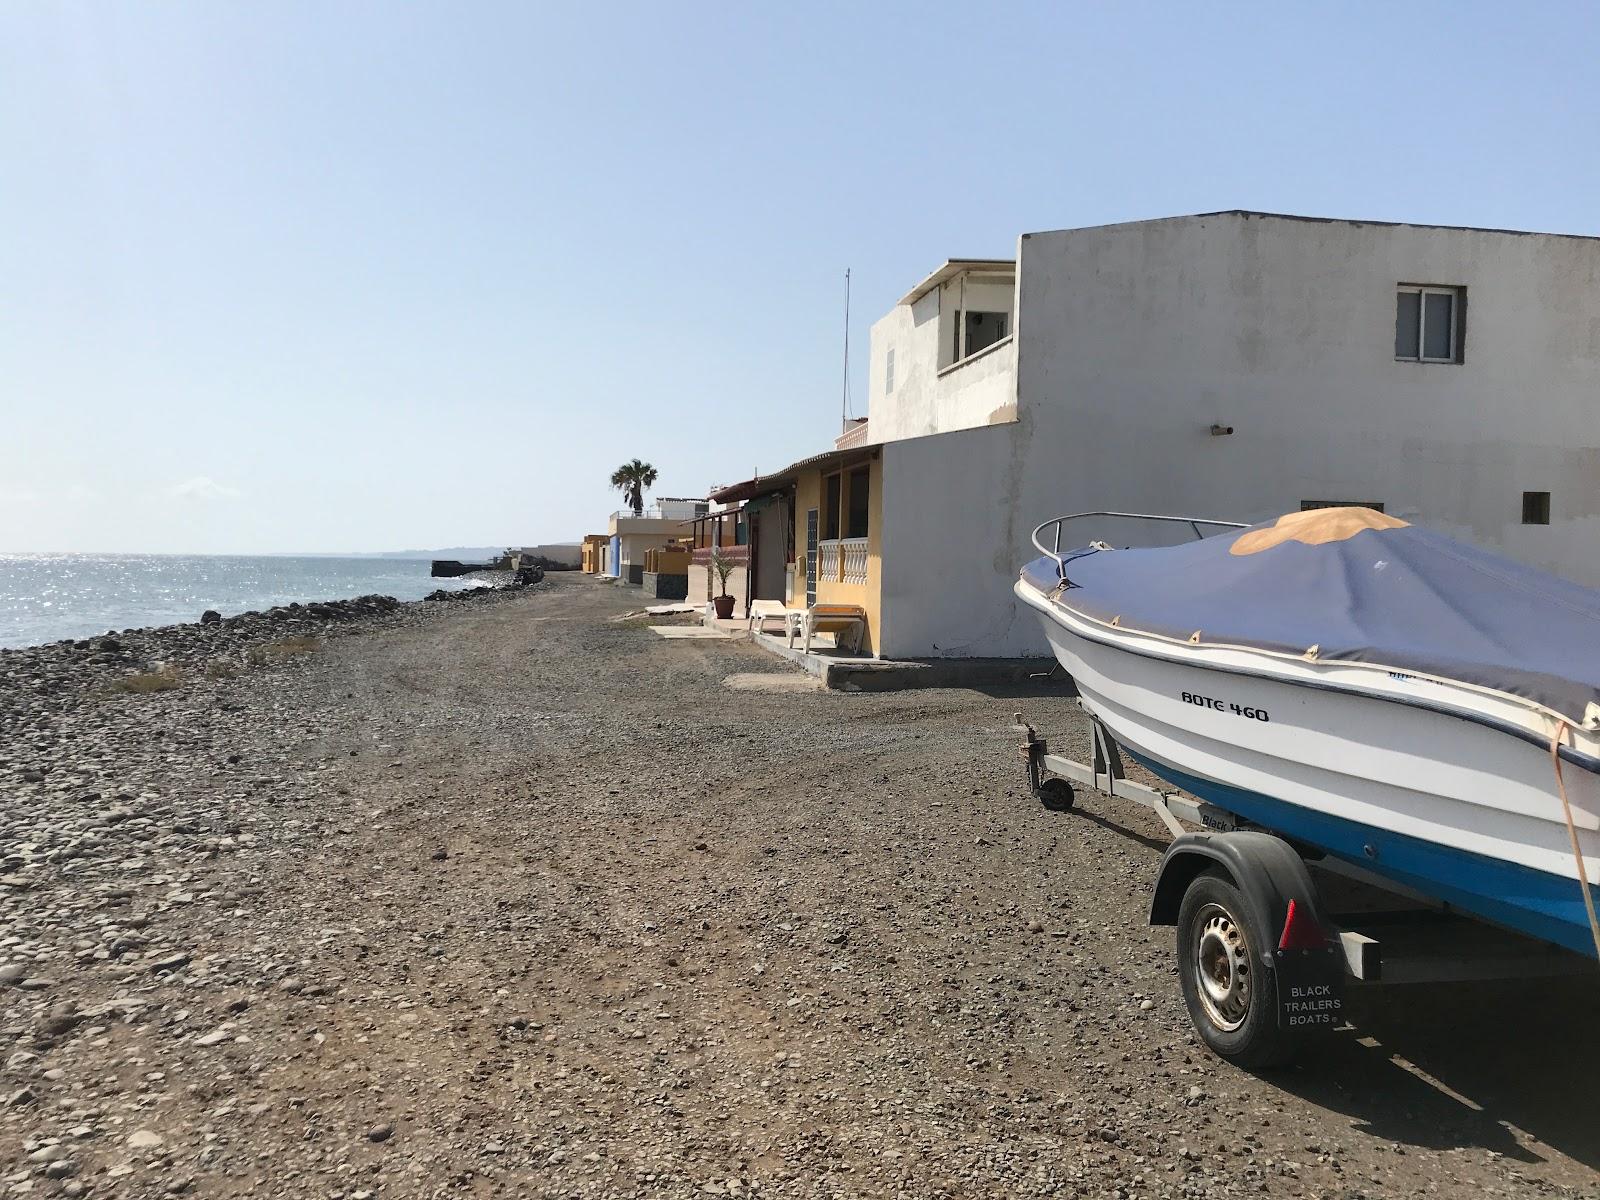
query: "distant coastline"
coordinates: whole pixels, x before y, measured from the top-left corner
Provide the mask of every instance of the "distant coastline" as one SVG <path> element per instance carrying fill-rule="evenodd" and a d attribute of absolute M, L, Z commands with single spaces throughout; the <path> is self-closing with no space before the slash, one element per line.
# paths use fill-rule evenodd
<path fill-rule="evenodd" d="M 404 601 L 419 600 L 437 590 L 456 591 L 482 585 L 471 577 L 440 581 L 429 576 L 430 557 L 305 555 L 190 555 L 0 554 L 0 648 L 13 648 L 102 635 L 113 631 L 196 622 L 208 609 L 227 617 L 246 612 L 378 594 Z"/>
<path fill-rule="evenodd" d="M 487 560 L 503 554 L 511 542 L 495 546 L 472 546 L 450 547 L 427 550 L 415 550 L 341 553 L 337 552 L 295 553 L 267 555 L 262 557 L 335 558 L 400 560 L 427 560 L 442 559 L 471 560 Z"/>

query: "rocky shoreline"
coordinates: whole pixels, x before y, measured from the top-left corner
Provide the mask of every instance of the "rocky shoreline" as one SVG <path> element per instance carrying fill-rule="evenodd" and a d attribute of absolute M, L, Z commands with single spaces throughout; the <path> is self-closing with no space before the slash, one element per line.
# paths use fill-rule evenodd
<path fill-rule="evenodd" d="M 0 738 L 39 723 L 70 701 L 110 689 L 165 690 L 158 680 L 175 681 L 197 675 L 222 678 L 261 666 L 266 658 L 304 652 L 316 640 L 429 619 L 440 603 L 490 604 L 529 587 L 510 572 L 481 572 L 476 575 L 486 586 L 435 591 L 422 600 L 407 601 L 376 594 L 338 600 L 290 604 L 225 617 L 208 610 L 197 622 L 127 629 L 85 639 L 68 639 L 31 647 L 0 648 Z M 129 682 L 150 679 L 148 688 Z"/>
<path fill-rule="evenodd" d="M 295 966 L 267 941 L 242 953 L 229 936 L 252 928 L 266 860 L 301 855 L 316 844 L 324 795 L 297 755 L 341 709 L 315 667 L 337 638 L 428 624 L 450 613 L 487 609 L 539 590 L 496 572 L 494 584 L 407 602 L 377 595 L 280 607 L 186 624 L 125 630 L 91 638 L 0 651 L 0 1193 L 54 1195 L 183 1194 L 216 1152 L 179 1164 L 169 1085 L 222 1043 L 249 1043 L 234 1027 L 262 992 L 315 998 L 319 985 L 297 983 Z M 230 1114 L 222 1086 L 206 1115 L 187 1111 L 184 1122 L 197 1131 Z M 159 1059 L 140 1063 L 128 1046 L 150 1038 L 166 1046 Z M 180 1095 L 191 1101 L 203 1086 L 190 1081 Z"/>

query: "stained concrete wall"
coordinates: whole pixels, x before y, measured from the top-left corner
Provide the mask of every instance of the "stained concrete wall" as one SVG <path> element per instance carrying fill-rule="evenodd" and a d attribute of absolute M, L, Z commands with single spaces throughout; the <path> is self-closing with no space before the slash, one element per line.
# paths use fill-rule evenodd
<path fill-rule="evenodd" d="M 1189 513 L 1253 522 L 1297 509 L 1304 500 L 1379 501 L 1387 511 L 1588 584 L 1600 586 L 1600 424 L 1591 412 L 1600 389 L 1600 240 L 1222 214 L 1025 236 L 1020 245 L 1016 424 L 889 442 L 884 447 L 883 655 L 890 657 L 936 655 L 1011 656 L 1046 651 L 1032 617 L 1009 592 L 1035 523 L 1064 512 L 1100 509 Z M 1394 361 L 1395 285 L 1410 282 L 1466 287 L 1464 361 L 1456 365 Z M 1551 525 L 1520 524 L 1523 490 L 1551 491 Z M 1211 437 L 1212 423 L 1234 426 L 1233 436 Z"/>
<path fill-rule="evenodd" d="M 945 284 L 928 292 L 912 305 L 899 305 L 872 327 L 869 364 L 869 439 L 877 443 L 1015 420 L 1015 340 L 1010 340 L 950 366 L 956 305 L 960 302 L 956 284 Z M 965 301 L 969 311 L 1004 311 L 1015 326 L 1014 286 L 968 280 Z M 888 354 L 894 352 L 894 390 L 888 388 Z"/>
<path fill-rule="evenodd" d="M 1030 612 L 1023 611 L 1008 589 L 1021 563 L 1028 536 L 1022 527 L 1036 500 L 1023 500 L 1019 426 L 1000 425 L 885 443 L 881 452 L 881 507 L 880 610 L 875 649 L 884 658 L 989 657 L 1050 653 Z"/>
<path fill-rule="evenodd" d="M 1022 238 L 1019 404 L 1035 414 L 1029 471 L 1069 466 L 1094 506 L 1209 512 L 1251 522 L 1297 508 L 1303 500 L 1371 500 L 1391 512 L 1587 583 L 1600 584 L 1600 425 L 1594 410 L 1600 383 L 1600 240 L 1507 233 L 1226 214 Z M 1466 288 L 1464 362 L 1454 364 L 1397 362 L 1394 358 L 1395 286 L 1409 281 Z M 1551 525 L 1521 525 L 1522 492 L 1551 491 Z M 1234 427 L 1232 437 L 1210 437 L 1213 422 Z"/>

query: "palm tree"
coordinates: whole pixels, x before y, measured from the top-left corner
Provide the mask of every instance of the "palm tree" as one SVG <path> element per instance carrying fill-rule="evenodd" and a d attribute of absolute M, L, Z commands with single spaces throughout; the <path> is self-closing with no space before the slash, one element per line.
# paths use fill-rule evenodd
<path fill-rule="evenodd" d="M 658 474 L 652 465 L 635 458 L 614 471 L 610 478 L 610 484 L 623 492 L 628 503 L 636 515 L 643 514 L 643 491 L 655 484 Z"/>

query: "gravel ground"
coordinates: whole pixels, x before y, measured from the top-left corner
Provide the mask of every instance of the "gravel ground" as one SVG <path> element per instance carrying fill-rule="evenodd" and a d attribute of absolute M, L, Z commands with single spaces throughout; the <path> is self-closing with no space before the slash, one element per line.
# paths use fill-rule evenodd
<path fill-rule="evenodd" d="M 1218 1062 L 1191 1034 L 1171 973 L 1170 932 L 1144 926 L 1148 889 L 1164 838 L 1156 824 L 1088 794 L 1074 813 L 1046 813 L 1024 793 L 1009 721 L 1018 708 L 1061 745 L 1084 734 L 1064 696 L 959 690 L 857 695 L 749 686 L 792 669 L 744 642 L 662 641 L 625 613 L 638 594 L 561 574 L 530 590 L 322 621 L 314 648 L 252 654 L 269 634 L 193 627 L 130 638 L 121 650 L 54 648 L 0 654 L 0 1195 L 379 1197 L 446 1196 L 1323 1196 L 1600 1195 L 1600 1134 L 1585 1099 L 1596 1073 L 1595 997 L 1578 986 L 1394 989 L 1357 1006 L 1358 1025 L 1294 1071 L 1256 1078 Z M 166 638 L 189 646 L 177 687 L 129 695 L 108 685 L 156 660 Z M 206 673 L 211 646 L 235 669 Z"/>

